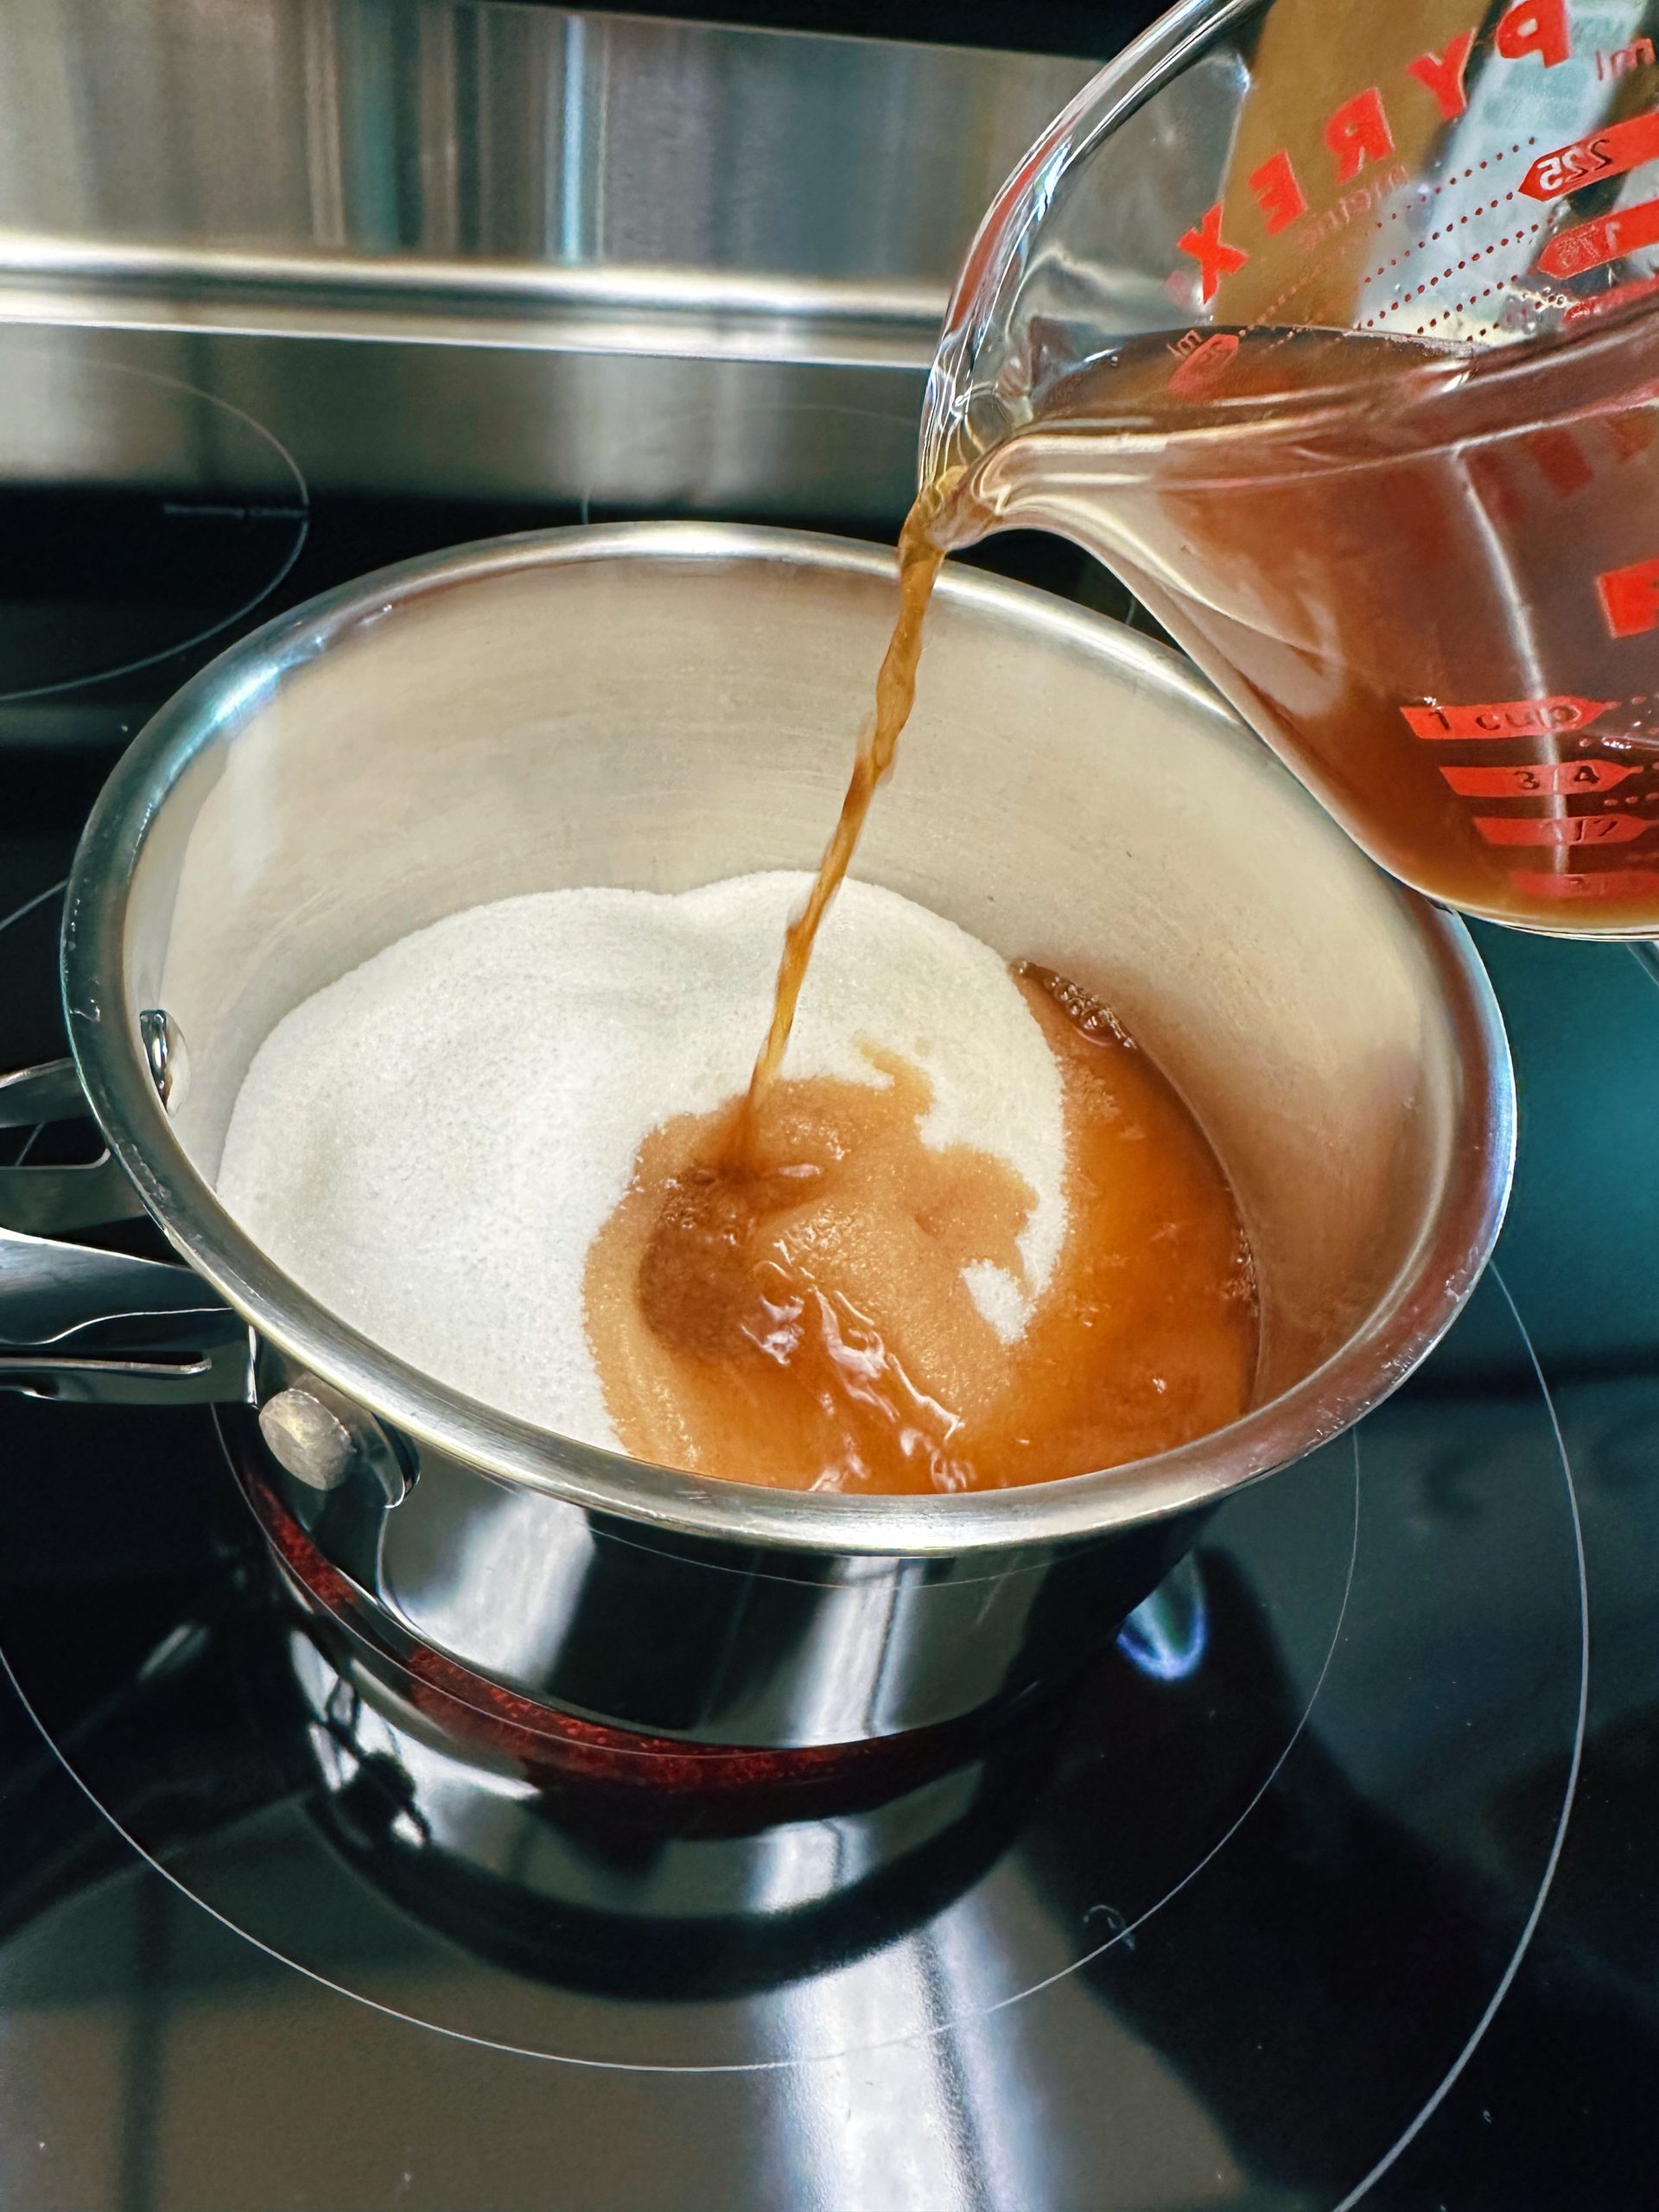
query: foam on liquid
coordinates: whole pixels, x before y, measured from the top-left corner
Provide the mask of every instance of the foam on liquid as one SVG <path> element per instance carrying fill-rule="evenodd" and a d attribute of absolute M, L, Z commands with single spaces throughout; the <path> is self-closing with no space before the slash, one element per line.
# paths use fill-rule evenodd
<path fill-rule="evenodd" d="M 646 1141 L 630 1192 L 594 1244 L 588 1275 L 589 1326 L 617 1429 L 636 1456 L 781 1487 L 869 1491 L 958 1491 L 1033 1482 L 1116 1465 L 1185 1441 L 1235 1418 L 1249 1402 L 1258 1325 L 1249 1255 L 1225 1178 L 1198 1127 L 1166 1081 L 1096 1002 L 1061 977 L 1028 968 L 1017 983 L 1060 1077 L 1065 1108 L 1067 1233 L 1051 1277 L 1006 1326 L 971 1288 L 976 1266 L 1005 1284 L 1019 1274 L 1018 1242 L 1033 1194 L 1005 1160 L 966 1145 L 932 1149 L 919 1139 L 931 1102 L 927 1080 L 900 1059 L 883 1059 L 887 1088 L 855 1090 L 830 1078 L 774 1080 L 759 1099 L 667 1124 Z"/>

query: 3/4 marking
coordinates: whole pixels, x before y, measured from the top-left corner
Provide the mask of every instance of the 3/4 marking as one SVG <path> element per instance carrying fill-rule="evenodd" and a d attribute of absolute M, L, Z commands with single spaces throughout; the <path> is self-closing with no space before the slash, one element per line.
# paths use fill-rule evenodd
<path fill-rule="evenodd" d="M 1518 189 L 1536 200 L 1549 200 L 1598 180 L 1621 175 L 1659 156 L 1659 111 L 1653 111 L 1611 125 L 1539 157 L 1529 168 Z"/>
<path fill-rule="evenodd" d="M 1592 699 L 1578 695 L 1548 695 L 1531 699 L 1451 705 L 1428 704 L 1401 707 L 1401 713 L 1415 735 L 1426 741 L 1496 741 L 1530 735 L 1551 734 L 1587 728 L 1618 702 Z"/>
<path fill-rule="evenodd" d="M 1489 843 L 1503 846 L 1558 847 L 1581 844 L 1610 844 L 1630 842 L 1646 835 L 1656 825 L 1644 818 L 1603 814 L 1562 817 L 1475 817 L 1475 827 Z"/>
<path fill-rule="evenodd" d="M 1452 790 L 1464 797 L 1497 798 L 1583 794 L 1592 795 L 1609 789 L 1637 772 L 1637 768 L 1599 758 L 1541 765 L 1488 767 L 1441 766 L 1439 771 Z"/>

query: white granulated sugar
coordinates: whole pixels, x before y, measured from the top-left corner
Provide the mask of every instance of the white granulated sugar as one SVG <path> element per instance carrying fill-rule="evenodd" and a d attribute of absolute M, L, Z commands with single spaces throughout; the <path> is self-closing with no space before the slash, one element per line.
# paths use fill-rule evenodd
<path fill-rule="evenodd" d="M 233 1110 L 217 1184 L 221 1200 L 279 1266 L 321 1302 L 389 1351 L 482 1402 L 577 1439 L 615 1446 L 584 1327 L 583 1275 L 589 1244 L 625 1192 L 641 1140 L 673 1115 L 712 1110 L 743 1088 L 764 1027 L 784 926 L 810 886 L 804 872 L 734 878 L 675 895 L 594 887 L 525 895 L 453 915 L 392 945 L 289 1013 L 256 1053 Z M 938 1147 L 961 1141 L 1005 1158 L 1037 1194 L 1019 1243 L 1028 1283 L 986 1262 L 963 1272 L 981 1312 L 1005 1339 L 1017 1336 L 1058 1256 L 1066 1222 L 1060 1075 L 1045 1037 L 1000 957 L 950 922 L 890 891 L 849 881 L 823 923 L 783 1071 L 885 1084 L 860 1045 L 907 1057 L 932 1085 L 922 1138 Z"/>

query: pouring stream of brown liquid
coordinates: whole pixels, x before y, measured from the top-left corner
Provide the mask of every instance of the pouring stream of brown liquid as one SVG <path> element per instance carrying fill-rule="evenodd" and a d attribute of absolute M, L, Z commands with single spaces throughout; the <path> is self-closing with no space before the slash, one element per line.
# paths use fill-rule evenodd
<path fill-rule="evenodd" d="M 1249 1402 L 1259 1334 L 1250 1256 L 1225 1175 L 1179 1096 L 1096 1000 L 1049 970 L 1019 967 L 1014 976 L 1060 1071 L 1067 1157 L 1067 1231 L 1053 1278 L 1010 1339 L 969 1293 L 969 1268 L 999 1268 L 1015 1294 L 1027 1275 L 1019 1241 L 1035 1195 L 1007 1160 L 963 1145 L 933 1147 L 920 1134 L 931 1095 L 921 1071 L 896 1055 L 869 1052 L 884 1085 L 780 1075 L 812 948 L 912 708 L 925 612 L 949 543 L 969 536 L 966 501 L 934 485 L 915 503 L 899 540 L 899 607 L 838 819 L 804 906 L 787 929 L 768 1031 L 744 1096 L 713 1115 L 671 1121 L 643 1145 L 630 1189 L 591 1247 L 585 1287 L 588 1329 L 617 1435 L 636 1457 L 779 1487 L 944 1491 L 1035 1481 L 1117 1464 L 1170 1447 L 1234 1419 Z"/>
<path fill-rule="evenodd" d="M 899 610 L 876 678 L 874 714 L 860 737 L 855 764 L 834 831 L 822 857 L 806 905 L 788 925 L 776 982 L 770 1025 L 731 1134 L 734 1160 L 753 1160 L 760 1112 L 782 1063 L 816 938 L 824 915 L 845 876 L 877 788 L 892 767 L 899 737 L 913 708 L 925 619 L 946 549 L 932 535 L 943 510 L 943 493 L 931 486 L 912 505 L 899 539 Z"/>

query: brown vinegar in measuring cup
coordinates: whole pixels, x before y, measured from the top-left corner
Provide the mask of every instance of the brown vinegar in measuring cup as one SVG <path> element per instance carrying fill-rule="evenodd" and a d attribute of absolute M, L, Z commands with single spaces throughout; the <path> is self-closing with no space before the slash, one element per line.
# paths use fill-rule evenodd
<path fill-rule="evenodd" d="M 952 482 L 968 537 L 1007 525 L 1059 531 L 1113 567 L 1363 848 L 1410 884 L 1471 912 L 1557 933 L 1639 937 L 1659 929 L 1659 0 L 1611 10 L 1584 0 L 1412 0 L 1334 7 L 1326 0 L 1192 0 L 1105 67 L 1039 138 L 988 210 L 950 300 L 924 414 L 925 474 Z"/>
<path fill-rule="evenodd" d="M 1051 528 L 1084 545 L 1111 566 L 1367 851 L 1404 880 L 1467 912 L 1554 931 L 1638 935 L 1659 929 L 1659 325 L 1639 308 L 1587 333 L 1475 355 L 1419 339 L 1313 330 L 1213 330 L 1198 346 L 1141 340 L 1096 359 L 1043 394 L 1032 421 L 963 474 L 953 495 L 957 538 L 1008 525 Z"/>

